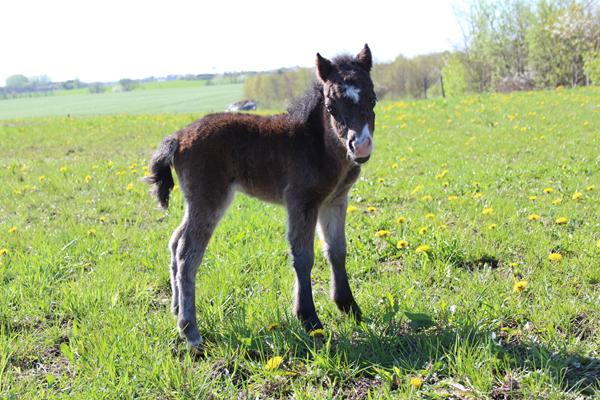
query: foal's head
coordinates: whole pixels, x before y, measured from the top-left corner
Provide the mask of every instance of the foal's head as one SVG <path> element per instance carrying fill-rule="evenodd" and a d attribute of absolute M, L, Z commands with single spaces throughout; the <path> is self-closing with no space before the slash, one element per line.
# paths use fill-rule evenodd
<path fill-rule="evenodd" d="M 363 49 L 354 57 L 348 56 L 342 56 L 329 61 L 317 53 L 317 74 L 323 86 L 324 104 L 331 126 L 346 149 L 350 159 L 357 163 L 363 163 L 368 160 L 373 149 L 373 136 L 375 116 L 373 109 L 376 103 L 376 99 L 372 81 L 369 74 L 372 66 L 372 56 L 369 48 L 366 44 Z"/>

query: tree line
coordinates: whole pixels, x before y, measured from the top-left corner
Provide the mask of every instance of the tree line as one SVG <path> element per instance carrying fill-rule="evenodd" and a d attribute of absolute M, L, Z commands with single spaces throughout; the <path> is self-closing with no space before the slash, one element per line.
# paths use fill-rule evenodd
<path fill-rule="evenodd" d="M 494 91 L 509 91 L 600 84 L 600 6 L 596 0 L 508 0 L 504 1 L 474 0 L 469 3 L 468 9 L 460 19 L 464 34 L 464 42 L 459 50 L 417 56 L 411 58 L 400 56 L 391 62 L 375 64 L 372 75 L 378 98 L 425 98 L 435 96 Z M 301 94 L 314 78 L 314 70 L 310 68 L 284 69 L 247 76 L 245 80 L 245 96 L 259 102 L 262 107 L 280 107 L 292 98 Z"/>

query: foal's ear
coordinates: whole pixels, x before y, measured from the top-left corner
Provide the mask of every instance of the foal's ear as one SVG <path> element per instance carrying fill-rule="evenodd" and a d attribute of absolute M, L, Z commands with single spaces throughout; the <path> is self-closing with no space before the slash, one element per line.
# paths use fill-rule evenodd
<path fill-rule="evenodd" d="M 328 76 L 330 75 L 333 69 L 333 66 L 331 62 L 327 59 L 323 57 L 322 57 L 318 52 L 316 56 L 316 60 L 317 74 L 319 79 L 323 82 L 327 81 Z"/>
<path fill-rule="evenodd" d="M 366 43 L 363 48 L 356 56 L 356 58 L 361 65 L 366 71 L 370 72 L 370 71 L 372 67 L 372 57 L 370 49 Z"/>

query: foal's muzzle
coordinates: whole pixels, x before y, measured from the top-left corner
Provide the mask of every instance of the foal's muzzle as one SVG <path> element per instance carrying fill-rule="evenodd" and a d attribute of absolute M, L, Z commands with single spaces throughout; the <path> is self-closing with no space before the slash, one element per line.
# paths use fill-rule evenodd
<path fill-rule="evenodd" d="M 360 132 L 350 130 L 348 136 L 348 150 L 352 153 L 354 160 L 359 163 L 365 163 L 369 158 L 373 149 L 373 140 L 369 128 L 368 124 L 365 124 Z"/>

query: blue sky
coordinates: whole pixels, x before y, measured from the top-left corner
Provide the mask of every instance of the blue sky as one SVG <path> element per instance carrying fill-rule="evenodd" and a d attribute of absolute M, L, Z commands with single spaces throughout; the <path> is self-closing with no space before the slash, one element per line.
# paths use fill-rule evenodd
<path fill-rule="evenodd" d="M 455 48 L 460 45 L 462 37 L 457 18 L 457 10 L 465 8 L 465 0 L 384 1 L 377 0 L 347 1 L 307 0 L 290 2 L 266 0 L 194 1 L 79 0 L 7 0 L 0 2 L 0 86 L 4 85 L 6 77 L 19 73 L 29 76 L 45 74 L 55 81 L 77 78 L 89 82 L 178 74 L 270 69 L 295 66 L 311 66 L 317 51 L 329 57 L 342 52 L 358 53 L 364 43 L 369 43 L 376 61 L 390 61 L 400 54 L 409 56 Z"/>

